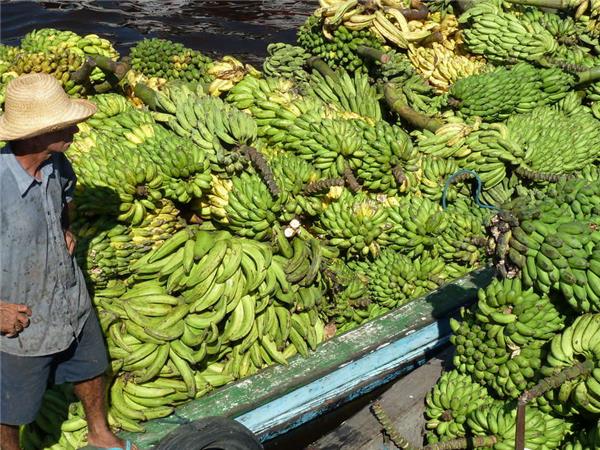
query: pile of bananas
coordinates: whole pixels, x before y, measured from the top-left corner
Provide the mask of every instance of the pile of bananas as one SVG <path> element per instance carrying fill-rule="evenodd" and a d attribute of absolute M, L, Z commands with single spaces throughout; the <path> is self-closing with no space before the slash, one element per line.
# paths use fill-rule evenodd
<path fill-rule="evenodd" d="M 81 267 L 91 283 L 97 288 L 103 288 L 112 279 L 130 276 L 130 265 L 150 251 L 158 247 L 179 229 L 185 226 L 185 222 L 179 216 L 180 212 L 169 200 L 162 200 L 160 205 L 137 226 L 126 226 L 101 218 L 93 222 L 78 220 L 72 225 L 79 242 L 76 251 L 76 256 Z"/>
<path fill-rule="evenodd" d="M 519 63 L 509 69 L 500 67 L 488 73 L 470 76 L 459 80 L 449 90 L 451 104 L 455 104 L 459 112 L 466 116 L 478 116 L 487 121 L 494 121 L 503 120 L 516 113 L 529 113 L 536 107 L 555 103 L 564 98 L 574 82 L 574 77 L 557 68 L 547 69 L 538 69 L 526 63 Z"/>
<path fill-rule="evenodd" d="M 268 55 L 263 64 L 263 70 L 266 75 L 270 77 L 275 77 L 292 78 L 301 81 L 307 80 L 308 74 L 305 69 L 310 54 L 301 47 L 283 43 L 270 43 L 267 48 Z"/>
<path fill-rule="evenodd" d="M 145 39 L 131 48 L 131 71 L 108 40 L 50 29 L 31 32 L 18 47 L 0 46 L 0 101 L 8 81 L 21 73 L 44 71 L 58 78 L 70 95 L 89 96 L 99 111 L 82 125 L 68 152 L 78 179 L 75 195 L 78 212 L 72 224 L 80 243 L 76 255 L 89 283 L 110 353 L 109 423 L 116 429 L 142 432 L 144 421 L 168 416 L 183 403 L 298 354 L 305 357 L 325 339 L 354 328 L 493 261 L 503 277 L 479 292 L 477 304 L 461 313 L 462 321 L 452 320 L 455 370 L 443 376 L 427 398 L 429 441 L 459 448 L 470 439 L 486 448 L 512 449 L 516 425 L 514 400 L 524 394 L 532 398 L 525 420 L 527 449 L 594 448 L 598 432 L 584 420 L 599 418 L 598 333 L 600 306 L 600 125 L 599 39 L 596 0 L 563 2 L 563 6 L 579 8 L 574 18 L 495 0 L 478 2 L 460 16 L 428 12 L 419 2 L 404 0 L 321 0 L 320 6 L 299 30 L 296 44 L 271 43 L 262 73 L 230 55 L 214 61 L 197 51 L 163 39 Z M 68 390 L 52 389 L 36 422 L 22 430 L 26 450 L 51 447 L 68 450 L 85 445 L 87 430 L 83 409 Z M 450 11 L 447 0 L 425 2 L 430 10 Z"/>
<path fill-rule="evenodd" d="M 345 250 L 351 254 L 366 255 L 375 255 L 379 253 L 380 246 L 377 239 L 389 226 L 387 209 L 383 203 L 365 193 L 352 194 L 349 190 L 344 190 L 342 194 L 337 201 L 330 204 L 319 216 L 319 223 L 314 226 L 315 232 L 327 239 L 329 244 Z"/>
<path fill-rule="evenodd" d="M 456 370 L 451 370 L 443 374 L 433 388 L 425 397 L 427 422 L 425 427 L 429 430 L 427 437 L 428 443 L 442 442 L 464 436 L 466 435 L 465 424 L 467 417 L 475 410 L 488 408 L 495 402 L 485 388 L 472 380 L 470 376 L 462 374 Z"/>
<path fill-rule="evenodd" d="M 131 65 L 132 69 L 143 74 L 148 77 L 157 77 L 169 80 L 204 81 L 211 81 L 212 79 L 207 72 L 211 59 L 199 52 L 188 48 L 179 43 L 164 39 L 152 38 L 139 41 L 130 51 Z"/>
<path fill-rule="evenodd" d="M 464 33 L 465 44 L 472 53 L 484 55 L 491 60 L 501 62 L 514 59 L 525 61 L 535 61 L 552 54 L 558 50 L 559 44 L 555 36 L 538 21 L 527 20 L 504 9 L 498 0 L 479 2 L 459 17 L 459 22 L 465 26 Z"/>
<path fill-rule="evenodd" d="M 352 72 L 359 71 L 368 71 L 368 66 L 370 62 L 365 60 L 356 53 L 357 46 L 363 46 L 378 49 L 382 49 L 382 41 L 378 38 L 376 34 L 369 30 L 352 30 L 343 25 L 338 26 L 330 33 L 324 34 L 320 19 L 314 16 L 310 16 L 307 20 L 305 24 L 299 29 L 297 38 L 298 44 L 310 54 L 318 57 L 322 59 L 333 68 L 342 67 Z"/>
<path fill-rule="evenodd" d="M 600 218 L 597 214 L 598 187 L 581 180 L 569 180 L 563 184 L 565 191 L 557 194 L 558 198 L 549 197 L 532 206 L 530 199 L 523 199 L 522 205 L 513 205 L 510 217 L 499 217 L 495 229 L 497 236 L 495 247 L 497 262 L 504 273 L 517 272 L 527 286 L 533 286 L 541 292 L 561 292 L 566 302 L 578 312 L 600 311 L 600 272 L 598 247 L 600 240 L 600 235 L 597 228 Z M 587 212 L 582 211 L 582 201 L 585 208 Z M 573 205 L 569 205 L 569 199 L 573 200 Z"/>
<path fill-rule="evenodd" d="M 21 41 L 20 46 L 23 50 L 33 53 L 44 52 L 58 52 L 71 51 L 82 57 L 89 55 L 99 55 L 114 59 L 118 59 L 119 55 L 109 40 L 102 38 L 95 34 L 88 34 L 82 37 L 75 33 L 67 30 L 63 31 L 51 28 L 42 28 L 44 29 L 34 30 L 25 35 Z"/>
<path fill-rule="evenodd" d="M 597 152 L 593 150 L 600 147 L 600 128 L 597 120 L 590 112 L 578 109 L 569 114 L 552 107 L 539 107 L 529 113 L 512 115 L 506 122 L 508 133 L 506 139 L 511 142 L 510 146 L 518 163 L 517 174 L 531 178 L 544 179 L 544 176 L 563 176 L 570 173 L 579 171 L 585 167 L 594 163 L 598 158 Z"/>
<path fill-rule="evenodd" d="M 398 7 L 398 2 L 391 0 L 384 0 L 377 2 L 361 2 L 357 0 L 320 0 L 320 8 L 315 11 L 314 15 L 322 20 L 322 34 L 329 39 L 335 39 L 335 32 L 342 27 L 352 30 L 368 30 L 383 41 L 401 48 L 407 48 L 410 42 L 417 42 L 426 38 L 431 35 L 432 31 L 425 29 L 411 29 L 407 20 Z"/>

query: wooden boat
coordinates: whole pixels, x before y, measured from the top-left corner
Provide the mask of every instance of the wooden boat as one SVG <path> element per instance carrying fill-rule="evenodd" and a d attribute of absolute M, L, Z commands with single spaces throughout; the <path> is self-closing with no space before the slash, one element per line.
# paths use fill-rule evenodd
<path fill-rule="evenodd" d="M 422 365 L 449 340 L 449 318 L 463 306 L 475 301 L 477 289 L 484 287 L 493 279 L 494 272 L 491 268 L 476 271 L 412 302 L 324 343 L 307 358 L 295 357 L 285 366 L 273 366 L 255 375 L 220 388 L 201 398 L 179 407 L 172 416 L 147 422 L 143 434 L 123 433 L 124 437 L 134 440 L 140 449 L 150 448 L 179 426 L 205 417 L 218 415 L 233 418 L 254 432 L 264 443 L 332 410 Z"/>

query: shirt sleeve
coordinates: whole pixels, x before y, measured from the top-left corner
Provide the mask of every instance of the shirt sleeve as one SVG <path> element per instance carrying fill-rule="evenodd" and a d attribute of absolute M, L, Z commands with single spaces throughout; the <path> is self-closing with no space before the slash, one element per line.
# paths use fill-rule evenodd
<path fill-rule="evenodd" d="M 75 173 L 71 164 L 67 158 L 64 154 L 58 154 L 59 160 L 59 164 L 58 164 L 60 176 L 63 197 L 65 202 L 68 203 L 73 200 L 75 188 L 77 180 Z"/>

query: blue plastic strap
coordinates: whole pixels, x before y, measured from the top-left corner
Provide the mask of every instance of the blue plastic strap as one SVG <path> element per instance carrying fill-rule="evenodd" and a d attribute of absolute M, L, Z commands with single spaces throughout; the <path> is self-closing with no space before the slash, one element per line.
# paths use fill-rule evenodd
<path fill-rule="evenodd" d="M 499 209 L 494 206 L 485 204 L 480 202 L 480 196 L 482 188 L 482 181 L 479 175 L 475 171 L 466 169 L 461 169 L 448 177 L 445 183 L 443 191 L 442 200 L 442 204 L 444 211 L 447 207 L 447 196 L 448 190 L 453 180 L 457 177 L 464 174 L 469 174 L 475 178 L 477 182 L 474 201 L 477 206 L 481 208 L 494 209 Z"/>

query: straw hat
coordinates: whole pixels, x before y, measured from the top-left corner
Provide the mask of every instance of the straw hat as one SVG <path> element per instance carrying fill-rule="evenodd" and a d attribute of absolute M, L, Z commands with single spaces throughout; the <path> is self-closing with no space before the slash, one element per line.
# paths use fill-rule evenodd
<path fill-rule="evenodd" d="M 41 73 L 21 75 L 8 83 L 5 96 L 5 112 L 0 118 L 0 140 L 10 141 L 28 138 L 65 128 L 71 125 L 84 121 L 96 112 L 96 105 L 86 100 L 69 98 L 57 80 L 52 76 Z"/>

